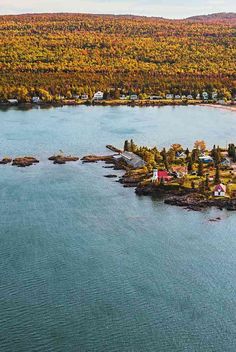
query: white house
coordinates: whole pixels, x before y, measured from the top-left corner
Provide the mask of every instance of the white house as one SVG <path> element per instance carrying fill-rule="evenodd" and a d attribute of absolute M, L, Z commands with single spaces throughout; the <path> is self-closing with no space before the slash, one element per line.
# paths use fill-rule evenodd
<path fill-rule="evenodd" d="M 154 96 L 150 96 L 150 100 L 158 100 L 162 99 L 162 96 L 158 96 L 152 95 Z"/>
<path fill-rule="evenodd" d="M 208 100 L 209 97 L 208 93 L 204 91 L 202 94 L 203 100 Z"/>
<path fill-rule="evenodd" d="M 35 96 L 33 97 L 32 98 L 32 103 L 33 103 L 37 104 L 41 102 L 41 101 L 40 97 L 36 96 Z"/>
<path fill-rule="evenodd" d="M 196 95 L 196 100 L 201 100 L 201 97 L 199 93 Z"/>
<path fill-rule="evenodd" d="M 132 94 L 131 96 L 130 94 L 130 100 L 138 100 L 138 96 L 136 94 Z"/>
<path fill-rule="evenodd" d="M 81 96 L 81 100 L 88 100 L 88 98 L 89 98 L 87 94 L 82 94 Z"/>
<path fill-rule="evenodd" d="M 126 98 L 127 100 L 126 95 L 122 94 L 120 97 L 120 100 L 126 100 Z"/>
<path fill-rule="evenodd" d="M 95 93 L 93 98 L 95 99 L 93 100 L 103 100 L 104 94 L 103 92 L 99 91 Z"/>
<path fill-rule="evenodd" d="M 18 100 L 16 99 L 8 99 L 8 102 L 11 104 L 18 104 Z"/>
<path fill-rule="evenodd" d="M 191 95 L 187 95 L 187 99 L 189 100 L 193 100 L 193 96 Z"/>
<path fill-rule="evenodd" d="M 180 95 L 176 95 L 173 97 L 177 100 L 180 100 L 181 98 L 181 96 Z"/>
<path fill-rule="evenodd" d="M 217 92 L 212 92 L 212 100 L 217 100 L 218 95 Z"/>
<path fill-rule="evenodd" d="M 174 95 L 172 94 L 166 94 L 166 99 L 173 99 L 174 97 Z"/>
<path fill-rule="evenodd" d="M 220 185 L 216 185 L 214 189 L 214 196 L 217 197 L 224 197 L 226 193 L 226 186 L 222 184 L 218 184 Z"/>

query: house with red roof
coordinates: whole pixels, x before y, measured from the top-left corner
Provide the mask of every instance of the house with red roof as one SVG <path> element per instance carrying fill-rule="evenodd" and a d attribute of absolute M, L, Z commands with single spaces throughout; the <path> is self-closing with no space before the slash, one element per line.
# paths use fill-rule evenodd
<path fill-rule="evenodd" d="M 223 184 L 219 184 L 215 186 L 214 191 L 214 196 L 217 197 L 224 197 L 226 193 L 226 186 Z"/>

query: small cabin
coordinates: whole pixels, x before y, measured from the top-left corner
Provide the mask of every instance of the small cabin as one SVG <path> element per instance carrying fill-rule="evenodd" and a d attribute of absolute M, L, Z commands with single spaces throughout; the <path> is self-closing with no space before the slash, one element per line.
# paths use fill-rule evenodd
<path fill-rule="evenodd" d="M 139 95 L 134 94 L 130 95 L 130 100 L 131 100 L 133 101 L 138 100 L 138 96 Z"/>
<path fill-rule="evenodd" d="M 81 100 L 88 100 L 89 98 L 87 94 L 82 94 L 81 96 Z"/>
<path fill-rule="evenodd" d="M 226 186 L 222 184 L 218 184 L 220 185 L 216 185 L 214 189 L 214 193 L 213 191 L 215 197 L 224 197 L 226 193 Z"/>
<path fill-rule="evenodd" d="M 196 96 L 196 100 L 201 100 L 201 98 L 200 94 L 197 94 Z"/>
<path fill-rule="evenodd" d="M 191 95 L 187 95 L 187 99 L 189 100 L 193 100 L 193 96 Z"/>
<path fill-rule="evenodd" d="M 181 98 L 181 96 L 179 95 L 175 95 L 174 98 L 176 100 L 180 100 Z"/>

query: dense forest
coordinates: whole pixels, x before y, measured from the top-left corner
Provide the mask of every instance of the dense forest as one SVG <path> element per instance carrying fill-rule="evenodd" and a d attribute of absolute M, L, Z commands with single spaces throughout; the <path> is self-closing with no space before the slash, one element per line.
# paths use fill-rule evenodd
<path fill-rule="evenodd" d="M 58 95 L 63 95 L 69 98 L 74 94 L 87 93 L 91 95 L 97 90 L 120 89 L 124 92 L 133 92 L 147 94 L 196 94 L 204 90 L 210 92 L 215 89 L 227 96 L 234 95 L 236 91 L 236 74 L 235 70 L 236 54 L 236 17 L 232 16 L 228 19 L 215 18 L 204 21 L 203 19 L 171 20 L 133 16 L 92 15 L 78 14 L 46 14 L 30 15 L 0 16 L 0 99 L 12 98 L 17 97 L 23 101 L 28 99 L 36 93 L 49 100 Z"/>

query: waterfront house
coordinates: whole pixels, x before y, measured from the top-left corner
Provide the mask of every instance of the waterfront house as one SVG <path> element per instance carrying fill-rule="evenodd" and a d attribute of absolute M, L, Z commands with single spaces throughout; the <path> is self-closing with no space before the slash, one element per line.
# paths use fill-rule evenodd
<path fill-rule="evenodd" d="M 219 184 L 215 186 L 214 191 L 214 193 L 213 191 L 215 197 L 224 197 L 226 193 L 226 186 L 223 184 Z"/>
<path fill-rule="evenodd" d="M 162 96 L 158 96 L 152 95 L 154 96 L 150 96 L 150 100 L 161 100 L 162 98 Z"/>
<path fill-rule="evenodd" d="M 217 100 L 218 95 L 217 92 L 213 92 L 212 95 L 212 100 Z"/>
<path fill-rule="evenodd" d="M 132 94 L 131 96 L 130 94 L 130 100 L 134 101 L 137 100 L 138 100 L 138 96 L 136 94 Z"/>
<path fill-rule="evenodd" d="M 176 95 L 175 94 L 174 99 L 179 100 L 181 99 L 181 96 L 180 95 Z"/>
<path fill-rule="evenodd" d="M 168 171 L 164 170 L 153 169 L 152 183 L 153 182 L 157 182 L 162 180 L 163 182 L 167 182 L 171 180 L 172 178 L 170 174 L 169 175 Z"/>
<path fill-rule="evenodd" d="M 166 94 L 166 99 L 174 99 L 174 95 L 172 94 Z"/>
<path fill-rule="evenodd" d="M 201 100 L 201 97 L 199 93 L 196 95 L 196 100 Z"/>
<path fill-rule="evenodd" d="M 103 92 L 99 91 L 95 93 L 93 99 L 96 100 L 103 100 L 104 94 Z"/>
<path fill-rule="evenodd" d="M 8 102 L 13 105 L 16 104 L 18 104 L 18 100 L 16 99 L 8 99 Z"/>
<path fill-rule="evenodd" d="M 204 91 L 202 94 L 203 100 L 208 100 L 209 97 L 208 93 Z"/>
<path fill-rule="evenodd" d="M 88 94 L 82 94 L 81 96 L 81 100 L 88 100 L 89 99 Z"/>
<path fill-rule="evenodd" d="M 193 100 L 193 96 L 191 95 L 187 95 L 187 99 L 189 100 Z"/>
<path fill-rule="evenodd" d="M 41 101 L 40 97 L 36 96 L 35 96 L 33 97 L 32 98 L 32 103 L 39 104 Z"/>
<path fill-rule="evenodd" d="M 161 180 L 159 181 L 164 180 L 162 181 L 167 182 L 171 180 L 172 178 L 170 174 L 169 175 L 168 171 L 164 170 L 159 170 L 158 173 L 158 180 Z"/>
<path fill-rule="evenodd" d="M 120 96 L 120 100 L 126 100 L 127 99 L 125 95 L 124 94 Z"/>
<path fill-rule="evenodd" d="M 132 152 L 124 151 L 120 156 L 126 163 L 134 168 L 141 168 L 146 165 L 145 164 L 144 160 L 139 156 L 136 154 Z"/>

